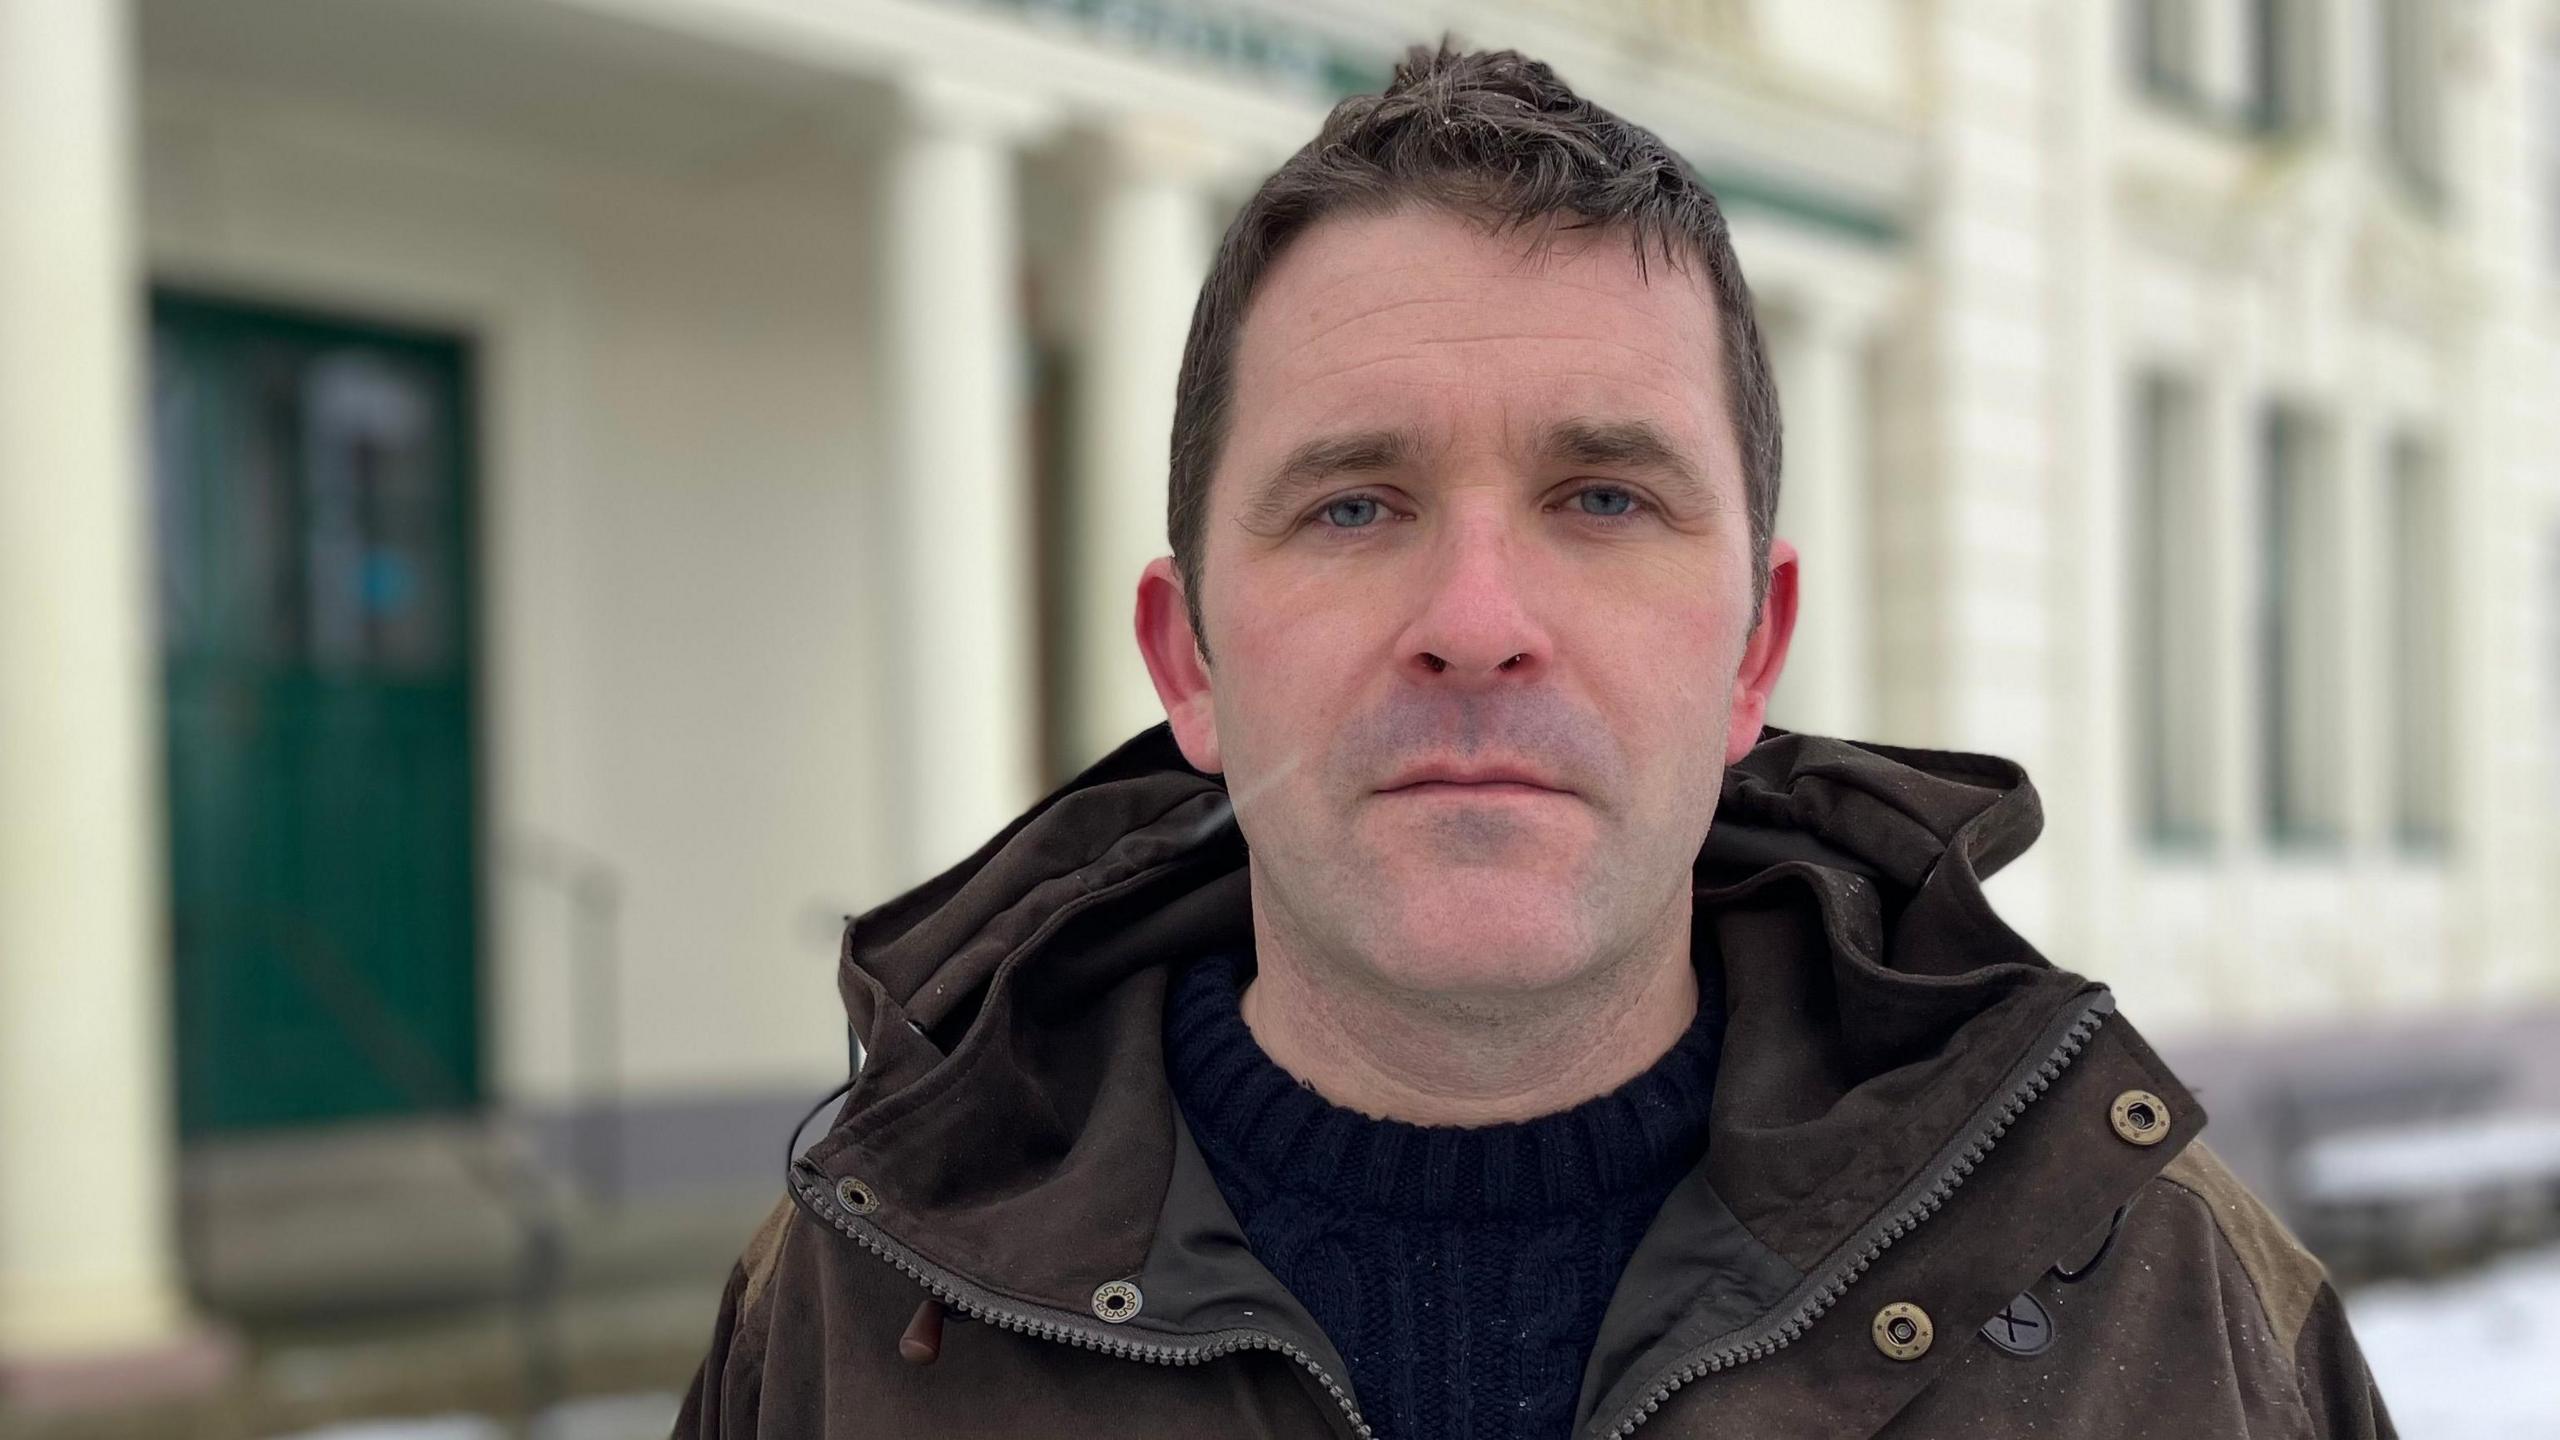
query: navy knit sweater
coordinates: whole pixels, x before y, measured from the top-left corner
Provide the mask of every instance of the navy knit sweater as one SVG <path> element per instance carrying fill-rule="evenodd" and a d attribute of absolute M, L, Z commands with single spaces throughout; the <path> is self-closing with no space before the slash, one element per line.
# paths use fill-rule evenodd
<path fill-rule="evenodd" d="M 1305 1306 L 1343 1355 L 1358 1405 L 1383 1440 L 1565 1438 L 1597 1331 L 1628 1258 L 1670 1190 L 1701 1157 L 1723 1024 L 1716 996 L 1702 993 L 1698 1019 L 1655 1065 L 1615 1091 L 1555 1114 L 1509 1125 L 1424 1127 L 1375 1119 L 1329 1103 L 1270 1060 L 1242 1019 L 1239 996 L 1252 971 L 1249 957 L 1218 955 L 1188 966 L 1176 980 L 1165 1014 L 1165 1053 L 1175 1096 L 1253 1252 Z"/>

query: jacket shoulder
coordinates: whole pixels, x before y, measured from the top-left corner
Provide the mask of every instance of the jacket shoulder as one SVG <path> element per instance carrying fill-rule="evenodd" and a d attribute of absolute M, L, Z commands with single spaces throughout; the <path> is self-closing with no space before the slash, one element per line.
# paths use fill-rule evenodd
<path fill-rule="evenodd" d="M 2254 1291 L 2283 1351 L 2293 1353 L 2304 1324 L 2328 1282 L 2327 1269 L 2259 1198 L 2201 1141 L 2189 1144 L 2154 1181 L 2200 1203 Z"/>
<path fill-rule="evenodd" d="M 2186 1197 L 2207 1213 L 2229 1262 L 2243 1274 L 2290 1368 L 2312 1435 L 2327 1440 L 2388 1440 L 2397 1433 L 2353 1332 L 2346 1308 L 2325 1267 L 2291 1232 L 2207 1147 L 2191 1143 L 2153 1182 Z"/>
<path fill-rule="evenodd" d="M 789 1195 L 782 1196 L 746 1242 L 737 1261 L 741 1308 L 753 1308 L 780 1265 L 800 1211 Z"/>
<path fill-rule="evenodd" d="M 674 1434 L 682 1440 L 716 1440 L 758 1433 L 774 1280 L 793 1244 L 798 1208 L 786 1193 L 757 1227 L 730 1268 L 716 1311 L 711 1340 L 682 1401 Z"/>

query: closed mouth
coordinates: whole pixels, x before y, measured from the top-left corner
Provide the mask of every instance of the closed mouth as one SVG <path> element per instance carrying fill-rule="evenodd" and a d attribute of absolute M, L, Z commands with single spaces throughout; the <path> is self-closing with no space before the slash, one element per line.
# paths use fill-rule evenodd
<path fill-rule="evenodd" d="M 1382 792 L 1388 794 L 1410 794 L 1443 793 L 1454 795 L 1472 795 L 1490 797 L 1504 795 L 1535 796 L 1562 796 L 1568 792 L 1516 781 L 1494 781 L 1466 782 L 1434 780 L 1419 782 Z"/>

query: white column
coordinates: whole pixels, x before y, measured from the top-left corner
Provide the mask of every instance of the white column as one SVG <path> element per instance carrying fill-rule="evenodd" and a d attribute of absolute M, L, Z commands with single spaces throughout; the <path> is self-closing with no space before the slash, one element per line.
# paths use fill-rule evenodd
<path fill-rule="evenodd" d="M 2560 742 L 2550 594 L 2553 537 L 2560 527 L 2560 427 L 2549 400 L 2560 384 L 2560 331 L 2535 304 L 2549 260 L 2548 180 L 2560 151 L 2541 80 L 2560 80 L 2549 46 L 2548 8 L 2509 0 L 2455 17 L 2472 70 L 2454 82 L 2459 128 L 2447 153 L 2456 194 L 2450 220 L 2465 238 L 2483 280 L 2478 318 L 2459 339 L 2447 385 L 2441 456 L 2451 641 L 2439 673 L 2449 690 L 2452 727 L 2446 759 L 2452 847 L 2446 913 L 2453 918 L 2450 991 L 2486 1005 L 2548 1005 L 2560 992 L 2560 902 L 2550 878 L 2560 871 Z"/>
<path fill-rule="evenodd" d="M 2038 783 L 2046 798 L 2047 845 L 2056 851 L 2059 892 L 2074 898 L 2053 910 L 2053 953 L 2059 962 L 2109 980 L 2155 1036 L 2189 1021 L 2197 1007 L 2182 1001 L 2191 988 L 2144 912 L 2135 813 L 2129 807 L 2135 736 L 2127 662 L 2131 495 L 2126 419 L 2133 374 L 2117 323 L 2123 260 L 2112 162 L 2124 92 L 2121 15 L 2113 7 L 2067 6 L 2054 13 L 2052 52 L 2058 98 L 2049 139 L 2055 204 L 2055 454 L 2060 468 L 2053 489 L 2055 633 L 2059 769 Z"/>
<path fill-rule="evenodd" d="M 1191 316 L 1213 247 L 1212 215 L 1203 188 L 1217 161 L 1214 152 L 1170 126 L 1127 123 L 1098 138 L 1085 258 L 1091 291 L 1082 339 L 1072 544 L 1070 709 L 1077 764 L 1088 763 L 1164 717 L 1134 638 L 1135 597 L 1140 570 L 1168 550 L 1167 499 L 1175 384 Z"/>
<path fill-rule="evenodd" d="M 1871 721 L 1869 686 L 1870 615 L 1867 513 L 1868 411 L 1863 387 L 1862 338 L 1846 315 L 1819 303 L 1792 308 L 1777 338 L 1775 365 L 1784 420 L 1784 471 L 1776 533 L 1796 543 L 1800 553 L 1798 620 L 1779 687 L 1777 723 L 1794 731 L 1836 736 L 1863 736 Z"/>
<path fill-rule="evenodd" d="M 927 75 L 902 84 L 885 175 L 883 375 L 887 509 L 893 517 L 888 556 L 894 590 L 892 623 L 902 660 L 893 766 L 907 826 L 897 845 L 906 882 L 923 878 L 964 857 L 1038 796 L 1040 780 L 1031 501 L 1028 485 L 1022 303 L 1014 148 L 1046 118 L 1019 96 L 976 89 Z"/>
<path fill-rule="evenodd" d="M 124 5 L 103 0 L 0 0 L 0 528 L 0 1410 L 80 1366 L 166 1345 L 185 1329 L 171 1221 L 173 1142 L 168 1095 L 158 721 L 149 613 L 148 522 L 139 450 L 138 275 L 133 248 L 129 26 Z"/>
<path fill-rule="evenodd" d="M 1993 0 L 1950 0 L 1930 9 L 1933 33 L 1922 83 L 1934 92 L 1927 163 L 1940 182 L 1912 241 L 1923 262 L 1929 349 L 1922 362 L 1932 410 L 1927 484 L 1924 580 L 1894 602 L 1926 607 L 1939 653 L 1913 688 L 1931 697 L 1917 741 L 2006 755 L 2035 776 L 2056 774 L 2068 740 L 2058 721 L 2054 577 L 2069 557 L 2056 550 L 2057 401 L 2068 378 L 2057 366 L 2066 355 L 2055 328 L 2059 210 L 2042 181 L 2020 182 L 2046 167 L 2038 147 L 2068 73 L 2053 56 L 2043 25 L 2021 25 L 2017 6 Z M 2023 935 L 2048 943 L 2061 857 L 2038 846 L 1990 879 L 1990 900 Z M 1974 82 L 1983 66 L 2009 78 L 1997 87 Z"/>

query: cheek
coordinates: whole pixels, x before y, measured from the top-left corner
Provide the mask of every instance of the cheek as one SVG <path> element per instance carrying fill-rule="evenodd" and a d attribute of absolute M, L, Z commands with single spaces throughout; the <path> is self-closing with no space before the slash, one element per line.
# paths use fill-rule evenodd
<path fill-rule="evenodd" d="M 1584 607 L 1576 627 L 1607 670 L 1658 696 L 1665 709 L 1691 712 L 1700 701 L 1713 701 L 1737 671 L 1746 639 L 1739 631 L 1747 618 L 1748 594 L 1722 595 L 1714 578 L 1690 570 L 1677 584 L 1609 597 L 1605 603 Z"/>
<path fill-rule="evenodd" d="M 1363 688 L 1359 674 L 1363 656 L 1375 654 L 1375 636 L 1359 630 L 1360 614 L 1312 596 L 1296 597 L 1268 590 L 1240 596 L 1220 628 L 1213 684 L 1229 761 L 1268 774 L 1283 767 L 1295 775 L 1313 761 L 1320 767 L 1332 757 L 1325 740 L 1338 734 Z"/>
<path fill-rule="evenodd" d="M 1225 648 L 1250 661 L 1250 688 L 1287 709 L 1308 705 L 1324 696 L 1305 692 L 1304 686 L 1327 679 L 1352 665 L 1377 642 L 1374 626 L 1385 611 L 1379 606 L 1355 603 L 1340 584 L 1304 580 L 1260 586 L 1242 597 L 1232 613 L 1242 618 L 1229 627 Z"/>
<path fill-rule="evenodd" d="M 1625 635 L 1603 664 L 1614 679 L 1603 682 L 1618 692 L 1625 731 L 1624 755 L 1635 772 L 1651 778 L 1638 783 L 1639 801 L 1665 825 L 1686 827 L 1702 797 L 1712 798 L 1722 783 L 1729 709 L 1741 650 L 1733 634 L 1744 618 L 1721 605 L 1693 603 L 1683 610 L 1660 612 L 1657 622 Z"/>

